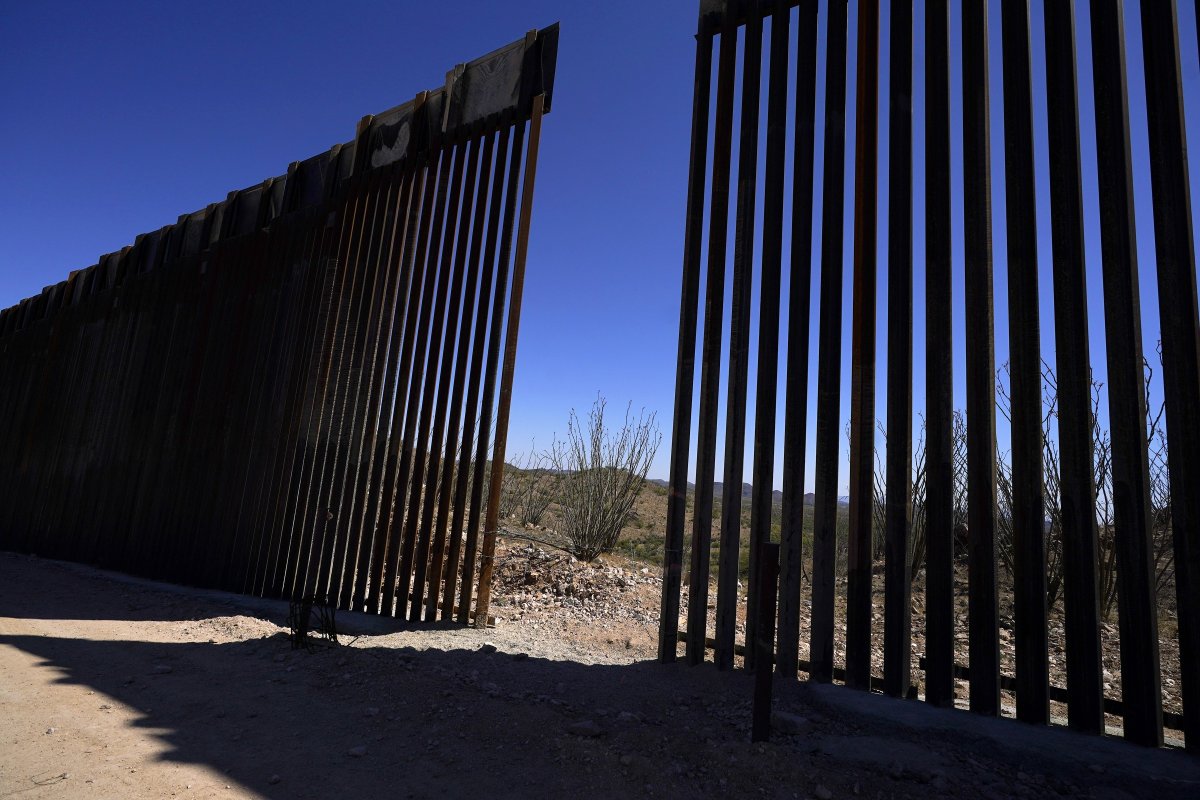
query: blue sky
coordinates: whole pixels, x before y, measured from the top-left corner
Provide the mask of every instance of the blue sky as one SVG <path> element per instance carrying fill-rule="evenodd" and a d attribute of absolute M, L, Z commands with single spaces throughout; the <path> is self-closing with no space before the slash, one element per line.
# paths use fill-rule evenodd
<path fill-rule="evenodd" d="M 118 3 L 102 10 L 90 3 L 5 3 L 0 8 L 0 142 L 5 152 L 0 214 L 0 307 L 7 306 L 186 213 L 285 170 L 288 164 L 351 138 L 357 118 L 407 100 L 418 90 L 441 84 L 446 69 L 516 39 L 529 29 L 562 21 L 555 104 L 543 132 L 509 450 L 548 445 L 573 407 L 583 412 L 600 391 L 618 413 L 627 401 L 657 413 L 666 439 L 670 434 L 697 2 L 512 2 L 411 3 Z M 1143 275 L 1144 332 L 1148 351 L 1158 338 L 1138 6 L 1129 1 L 1126 12 L 1139 249 Z M 993 201 L 997 365 L 1007 358 L 1002 102 L 999 3 L 991 3 Z M 1084 34 L 1079 38 L 1081 122 L 1094 367 L 1104 380 L 1094 146 L 1091 130 L 1090 50 Z M 923 45 L 918 35 L 915 55 L 915 115 L 916 413 L 923 413 L 922 182 Z M 1044 124 L 1036 125 L 1036 145 L 1044 355 L 1053 358 L 1047 152 Z M 1191 150 L 1200 142 L 1200 96 L 1193 3 L 1179 3 L 1181 50 Z M 880 314 L 878 416 L 884 418 L 887 181 L 880 186 Z M 1032 0 L 1035 116 L 1044 120 L 1043 59 L 1040 0 Z M 852 2 L 848 88 L 849 130 L 853 130 L 855 6 Z M 958 78 L 952 85 L 955 157 L 961 149 Z M 852 254 L 850 198 L 847 191 L 845 252 L 847 288 Z M 884 1 L 881 94 L 887 92 L 887 5 Z M 962 339 L 958 339 L 956 406 L 964 406 Z M 650 474 L 666 476 L 668 444 L 665 440 Z M 956 290 L 961 298 L 961 233 L 955 238 Z M 959 16 L 952 15 L 952 62 L 957 71 Z M 887 125 L 880 130 L 881 176 L 887 168 Z M 843 404 L 848 418 L 848 312 Z M 822 132 L 818 123 L 816 186 L 821 182 Z M 846 181 L 852 185 L 853 139 L 847 144 Z M 1086 33 L 1088 3 L 1078 3 L 1079 29 Z M 818 120 L 823 106 L 823 66 L 818 75 Z M 957 210 L 961 199 L 961 174 L 952 175 Z M 1196 166 L 1192 166 L 1193 205 L 1200 201 Z M 922 31 L 923 1 L 916 0 L 916 29 Z"/>

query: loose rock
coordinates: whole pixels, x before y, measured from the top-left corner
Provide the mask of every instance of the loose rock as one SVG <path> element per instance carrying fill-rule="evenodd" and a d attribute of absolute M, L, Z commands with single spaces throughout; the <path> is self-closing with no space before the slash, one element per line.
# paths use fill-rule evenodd
<path fill-rule="evenodd" d="M 583 720 L 570 725 L 567 729 L 568 733 L 577 736 L 589 738 L 595 738 L 603 735 L 604 731 L 592 720 Z"/>
<path fill-rule="evenodd" d="M 776 731 L 784 735 L 798 735 L 806 731 L 809 725 L 808 719 L 800 715 L 778 710 L 773 710 L 771 716 L 771 727 Z"/>

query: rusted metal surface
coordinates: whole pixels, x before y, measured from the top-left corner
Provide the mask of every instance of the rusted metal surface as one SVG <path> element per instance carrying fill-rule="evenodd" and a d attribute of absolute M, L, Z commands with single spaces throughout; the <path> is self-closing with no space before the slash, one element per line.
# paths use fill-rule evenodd
<path fill-rule="evenodd" d="M 846 664 L 847 686 L 869 689 L 871 672 L 872 573 L 874 516 L 876 321 L 877 272 L 876 253 L 877 235 L 878 153 L 879 9 L 877 0 L 863 0 L 858 9 L 854 207 L 851 379 L 849 536 L 847 559 Z"/>
<path fill-rule="evenodd" d="M 1026 2 L 999 5 L 1000 36 L 990 35 L 987 0 L 962 2 L 891 0 L 887 76 L 878 73 L 880 3 L 701 0 L 681 310 L 675 421 L 659 655 L 670 662 L 684 641 L 689 664 L 701 663 L 710 647 L 718 666 L 766 671 L 761 634 L 778 627 L 774 674 L 873 689 L 991 715 L 1013 712 L 1026 723 L 1051 724 L 1051 703 L 1066 703 L 1070 728 L 1101 734 L 1107 713 L 1122 716 L 1127 740 L 1160 745 L 1164 726 L 1183 728 L 1189 749 L 1200 747 L 1200 526 L 1200 432 L 1200 323 L 1176 6 L 1168 2 L 1140 4 L 1147 114 L 1153 208 L 1171 504 L 1152 507 L 1148 472 L 1145 375 L 1136 241 L 1122 3 L 1094 0 L 1090 14 L 1096 116 L 1094 129 L 1080 129 L 1075 3 L 1045 3 L 1042 49 Z M 1091 169 L 1098 175 L 1108 404 L 1112 433 L 1112 524 L 1100 521 L 1093 393 L 1082 178 Z M 1098 575 L 1114 561 L 1121 644 L 1121 699 L 1103 696 Z M 1008 422 L 997 430 L 997 371 L 994 336 L 993 223 L 1007 231 L 1000 276 L 1007 278 Z M 1178 612 L 1183 714 L 1163 712 L 1157 609 Z M 1067 687 L 1051 685 L 1049 554 L 1060 548 Z M 783 444 L 777 625 L 765 620 L 761 557 L 775 536 L 775 454 Z M 687 632 L 679 631 L 687 460 L 696 459 Z M 914 402 L 914 278 L 924 284 L 924 402 Z M 877 323 L 887 328 L 885 437 L 876 435 Z M 1174 547 L 1174 584 L 1153 572 L 1151 511 Z M 823 185 L 815 187 L 815 82 L 825 74 Z M 739 147 L 732 295 L 727 297 L 731 159 L 735 135 Z M 1002 109 L 1004 199 L 993 209 L 993 110 Z M 876 264 L 876 200 L 882 180 L 888 183 L 887 265 Z M 853 297 L 845 298 L 844 212 L 854 208 Z M 1039 129 L 1049 142 L 1049 192 L 1037 195 L 1035 156 Z M 810 343 L 812 262 L 820 258 L 819 341 Z M 887 175 L 877 175 L 879 103 L 889 119 Z M 846 128 L 847 55 L 856 58 L 854 124 Z M 810 577 L 809 658 L 801 660 L 804 576 Z M 791 192 L 791 253 L 783 256 L 780 199 Z M 1012 674 L 1001 674 L 1001 626 L 1014 629 Z M 845 143 L 856 141 L 854 195 L 845 199 Z M 707 630 L 711 563 L 718 560 L 715 637 Z M 704 318 L 697 414 L 691 404 L 700 311 Z M 1049 219 L 1052 265 L 1039 262 L 1038 220 Z M 758 341 L 755 400 L 746 400 L 748 347 Z M 913 90 L 912 58 L 923 49 L 925 91 Z M 719 545 L 713 546 L 714 488 L 722 480 Z M 778 77 L 795 84 L 795 110 L 784 111 Z M 851 371 L 848 426 L 841 383 L 847 345 Z M 872 588 L 883 556 L 883 629 Z M 813 505 L 811 562 L 803 548 L 806 504 Z M 913 232 L 924 224 L 924 266 L 914 265 Z M 952 108 L 962 110 L 961 151 L 952 148 Z M 951 57 L 951 16 L 961 27 L 960 66 Z M 913 154 L 923 152 L 925 184 L 914 193 Z M 780 156 L 790 135 L 793 162 L 789 189 Z M 924 625 L 924 653 L 914 653 L 910 625 Z M 913 579 L 924 581 L 924 609 L 912 608 Z M 961 219 L 953 214 L 955 173 L 962 174 Z M 877 308 L 877 282 L 887 275 L 887 313 Z M 924 425 L 924 453 L 914 446 L 914 411 Z M 1059 454 L 1057 484 L 1045 460 L 1046 447 Z M 742 509 L 750 496 L 749 570 Z M 753 453 L 745 454 L 745 420 L 754 419 Z M 846 42 L 851 8 L 858 25 L 857 46 Z M 820 254 L 815 254 L 811 219 L 821 216 Z M 913 140 L 913 114 L 924 116 L 923 142 Z M 1052 503 L 1061 501 L 1061 526 L 1047 525 Z M 1087 164 L 1086 138 L 1095 135 L 1098 161 Z M 955 386 L 965 389 L 965 417 L 955 411 Z M 708 275 L 701 276 L 699 253 L 707 235 Z M 970 668 L 956 664 L 956 648 L 966 644 Z M 742 485 L 743 463 L 753 464 L 753 486 Z M 1003 104 L 989 94 L 1003 71 Z M 745 619 L 747 642 L 734 642 L 737 621 Z M 815 438 L 815 464 L 805 469 L 809 437 Z M 1054 364 L 1056 387 L 1043 378 L 1043 363 Z M 787 317 L 786 361 L 777 327 Z M 883 678 L 871 659 L 882 643 Z M 956 353 L 967 369 L 954 381 Z M 839 443 L 849 438 L 849 471 Z M 1000 615 L 1011 596 L 1013 621 Z M 816 492 L 805 499 L 806 470 Z M 1042 339 L 1052 323 L 1054 349 Z M 1012 559 L 999 564 L 1001 541 Z M 796 29 L 795 67 L 788 45 Z M 955 586 L 965 562 L 967 586 Z"/>
<path fill-rule="evenodd" d="M 1049 719 L 1047 622 L 1045 561 L 1046 557 L 1043 492 L 1040 333 L 1032 103 L 1029 10 L 1024 3 L 1008 3 L 1002 7 L 1005 143 L 1006 212 L 1008 237 L 1009 329 L 1011 395 L 1014 579 L 1014 617 L 1019 668 L 1018 717 L 1025 721 L 1045 724 Z M 1063 55 L 1073 61 L 1074 49 Z M 1074 106 L 1065 111 L 1074 116 Z M 1056 46 L 1046 52 L 1060 52 Z M 1062 229 L 1063 219 L 1055 219 Z"/>
<path fill-rule="evenodd" d="M 287 173 L 192 213 L 0 315 L 0 407 L 13 423 L 0 432 L 1 547 L 77 560 L 170 580 L 430 620 L 436 616 L 487 619 L 485 590 L 478 614 L 472 610 L 478 537 L 462 533 L 480 528 L 480 480 L 493 460 L 492 478 L 500 477 L 520 310 L 520 283 L 528 247 L 536 138 L 524 145 L 524 126 L 550 110 L 557 43 L 556 25 L 450 71 L 445 86 L 360 123 L 354 140 L 290 166 Z M 516 186 L 504 173 L 526 167 L 512 292 L 508 284 Z M 485 366 L 483 353 L 496 351 L 506 341 L 505 382 L 496 404 L 494 358 Z M 468 479 L 478 488 L 467 502 Z"/>
<path fill-rule="evenodd" d="M 521 190 L 520 210 L 517 227 L 516 250 L 512 271 L 508 317 L 496 416 L 491 483 L 484 521 L 484 536 L 481 550 L 475 625 L 480 628 L 485 627 L 489 605 L 500 500 L 503 462 L 506 446 L 524 280 L 529 243 L 530 226 L 542 117 L 546 96 L 541 94 L 534 96 L 529 128 L 528 153 Z"/>
<path fill-rule="evenodd" d="M 444 426 L 446 436 L 439 487 L 436 524 L 430 514 L 430 523 L 436 525 L 430 560 L 426 606 L 426 619 L 432 619 L 437 608 L 442 587 L 442 571 L 448 543 L 450 504 L 456 493 L 453 489 L 456 472 L 460 468 L 465 476 L 470 470 L 470 459 L 456 460 L 455 455 L 464 409 L 464 385 L 472 340 L 471 335 L 477 307 L 476 298 L 479 288 L 479 267 L 487 206 L 487 191 L 494 152 L 494 136 L 485 140 L 480 162 L 471 232 L 470 257 L 466 261 L 468 272 L 463 302 L 450 403 L 448 410 L 449 417 Z M 461 228 L 464 234 L 460 241 L 460 258 L 466 258 L 466 223 Z M 446 601 L 445 616 L 449 616 L 454 601 L 452 596 Z M 445 587 L 453 587 L 455 580 L 449 580 Z M 460 505 L 465 498 L 465 493 L 457 501 Z M 432 509 L 432 500 L 427 500 L 427 507 Z M 481 343 L 477 339 L 474 344 L 477 350 Z"/>
<path fill-rule="evenodd" d="M 1179 57 L 1179 29 L 1175 4 L 1142 4 L 1141 16 L 1152 189 L 1167 428 L 1170 444 L 1168 453 L 1179 643 L 1187 747 L 1193 752 L 1200 752 L 1200 490 L 1200 416 L 1200 317 L 1185 128 L 1183 85 Z M 1144 744 L 1162 743 L 1161 696 L 1157 691 L 1159 663 L 1145 663 L 1132 677 L 1123 676 L 1123 696 L 1140 698 L 1147 706 L 1137 724 L 1135 736 Z M 1154 612 L 1153 563 L 1148 563 L 1150 590 L 1133 586 L 1129 609 L 1140 623 L 1146 619 L 1140 608 L 1148 598 Z M 1142 569 L 1137 560 L 1149 555 L 1149 542 L 1136 541 L 1123 550 L 1140 581 Z M 1153 612 L 1143 635 L 1157 633 Z"/>
<path fill-rule="evenodd" d="M 925 633 L 926 645 L 925 700 L 935 706 L 952 706 L 954 699 L 954 522 L 953 393 L 953 304 L 950 113 L 949 6 L 947 0 L 928 0 L 925 13 L 926 62 L 925 66 L 926 180 L 925 232 L 926 236 L 926 485 L 926 598 Z"/>
<path fill-rule="evenodd" d="M 660 610 L 659 659 L 667 662 L 676 661 L 683 568 L 683 550 L 692 414 L 697 322 L 703 228 L 713 41 L 713 31 L 700 20 L 696 37 L 696 58 L 688 190 L 676 381 L 663 570 L 664 589 Z"/>
<path fill-rule="evenodd" d="M 513 224 L 516 217 L 518 188 L 520 179 L 525 128 L 524 123 L 518 123 L 513 130 L 503 212 L 503 236 L 501 241 L 490 333 L 483 377 L 483 394 L 478 431 L 478 453 L 486 452 L 492 426 L 500 360 L 504 302 L 509 282 Z M 484 506 L 484 488 L 486 482 L 490 494 L 494 482 L 490 471 L 476 469 L 471 489 L 470 510 L 466 536 L 465 555 L 461 581 L 461 597 L 458 621 L 466 623 L 468 619 L 469 598 L 472 588 L 477 561 L 478 543 L 483 517 L 479 512 Z M 476 464 L 483 463 L 482 457 L 477 457 Z"/>
<path fill-rule="evenodd" d="M 887 369 L 887 440 L 885 505 L 885 587 L 883 670 L 885 693 L 895 697 L 904 697 L 910 687 L 911 637 L 911 575 L 908 556 L 912 525 L 913 305 L 912 207 L 913 43 L 913 12 L 911 0 L 895 0 L 891 3 L 889 86 L 889 145 Z"/>
<path fill-rule="evenodd" d="M 742 89 L 738 154 L 736 209 L 734 227 L 733 274 L 725 421 L 724 461 L 716 617 L 716 664 L 719 670 L 732 668 L 734 660 L 733 645 L 736 634 L 736 609 L 738 604 L 741 528 L 742 489 L 744 466 L 746 414 L 751 318 L 757 184 L 758 141 L 763 25 L 757 0 L 749 0 L 750 18 L 745 27 L 742 68 Z M 757 562 L 757 546 L 750 541 L 750 596 L 754 594 L 754 572 Z M 746 627 L 748 635 L 753 627 L 748 616 Z"/>
<path fill-rule="evenodd" d="M 456 144 L 447 206 L 439 207 L 442 226 L 435 225 L 434 235 L 440 237 L 440 247 L 434 251 L 431 243 L 429 267 L 436 270 L 439 278 L 432 296 L 427 338 L 424 342 L 424 366 L 419 363 L 414 367 L 413 388 L 418 384 L 417 375 L 421 375 L 419 406 L 414 437 L 409 448 L 411 455 L 406 483 L 408 487 L 403 526 L 403 546 L 397 580 L 396 596 L 401 605 L 409 604 L 408 612 L 401 611 L 397 614 L 419 622 L 421 618 L 421 603 L 414 598 L 420 596 L 419 587 L 428 555 L 428 537 L 421 523 L 422 500 L 427 492 L 425 481 L 426 472 L 436 472 L 441 448 L 432 446 L 431 428 L 433 424 L 435 396 L 439 383 L 438 367 L 442 362 L 442 351 L 446 342 L 448 308 L 452 310 L 461 286 L 461 272 L 454 268 L 453 255 L 459 208 L 466 176 L 466 163 L 474 155 L 469 142 Z"/>
<path fill-rule="evenodd" d="M 998 715 L 1000 708 L 999 664 L 1000 660 L 996 552 L 996 478 L 995 367 L 994 350 L 990 119 L 988 77 L 989 60 L 987 0 L 966 0 L 962 9 L 964 261 L 966 372 L 968 533 L 967 539 L 969 606 L 969 658 L 971 666 L 970 707 L 979 714 Z"/>
<path fill-rule="evenodd" d="M 793 143 L 792 207 L 789 262 L 788 319 L 784 438 L 782 466 L 781 533 L 779 612 L 776 661 L 778 674 L 787 680 L 797 673 L 800 657 L 800 628 L 803 564 L 804 484 L 807 431 L 808 362 L 811 291 L 812 218 L 817 58 L 817 3 L 805 3 L 798 9 L 795 110 L 795 135 Z"/>
<path fill-rule="evenodd" d="M 756 576 L 751 584 L 747 615 L 747 642 L 758 641 L 757 633 L 762 616 L 758 612 L 760 597 L 758 571 L 760 549 L 771 541 L 775 448 L 776 407 L 778 392 L 778 366 L 780 301 L 783 239 L 787 98 L 790 10 L 786 2 L 777 2 L 771 19 L 768 105 L 760 289 L 759 334 L 755 406 L 758 410 L 755 417 L 750 531 L 751 543 L 751 569 Z M 773 588 L 770 620 L 772 644 L 774 640 L 774 606 L 776 599 Z M 757 645 L 747 667 L 754 668 L 759 662 Z M 778 556 L 776 552 L 776 580 L 778 576 Z"/>
<path fill-rule="evenodd" d="M 829 683 L 833 678 L 834 654 L 836 541 L 840 424 L 843 282 L 843 222 L 847 27 L 847 3 L 843 0 L 831 0 L 828 6 L 822 217 L 819 341 L 817 388 L 816 446 L 810 654 L 812 680 Z"/>
<path fill-rule="evenodd" d="M 1091 29 L 1098 161 L 1108 167 L 1097 172 L 1099 195 L 1107 361 L 1109 369 L 1108 398 L 1113 431 L 1113 482 L 1118 489 L 1114 501 L 1118 542 L 1137 540 L 1136 530 L 1145 535 L 1149 505 L 1149 486 L 1139 272 L 1137 255 L 1125 61 L 1123 5 L 1113 0 L 1101 0 L 1091 5 Z M 1104 693 L 1098 612 L 1100 601 L 1093 556 L 1098 542 L 1090 538 L 1080 542 L 1091 550 L 1070 549 L 1075 566 L 1066 574 L 1068 712 L 1070 727 L 1095 735 L 1104 731 Z M 1145 658 L 1131 650 L 1131 657 Z"/>
<path fill-rule="evenodd" d="M 694 665 L 704 661 L 704 647 L 694 643 L 704 640 L 707 628 L 715 465 L 716 459 L 718 393 L 720 380 L 730 173 L 737 42 L 737 24 L 728 14 L 720 20 L 720 40 L 713 142 L 713 160 L 706 276 L 704 298 L 704 319 L 696 463 L 696 487 L 694 502 L 689 593 L 687 661 Z"/>
<path fill-rule="evenodd" d="M 1058 387 L 1058 434 L 1062 456 L 1062 546 L 1064 597 L 1066 603 L 1068 668 L 1075 668 L 1066 680 L 1092 681 L 1101 664 L 1092 660 L 1099 652 L 1099 592 L 1097 582 L 1098 535 L 1096 524 L 1096 493 L 1092 434 L 1091 355 L 1087 333 L 1087 272 L 1084 260 L 1084 212 L 1080 172 L 1078 100 L 1075 87 L 1075 23 L 1073 9 L 1069 4 L 1051 4 L 1045 7 L 1046 79 L 1050 149 L 1050 202 L 1055 214 L 1051 230 L 1054 259 L 1055 341 Z M 1135 713 L 1130 705 L 1129 722 Z"/>

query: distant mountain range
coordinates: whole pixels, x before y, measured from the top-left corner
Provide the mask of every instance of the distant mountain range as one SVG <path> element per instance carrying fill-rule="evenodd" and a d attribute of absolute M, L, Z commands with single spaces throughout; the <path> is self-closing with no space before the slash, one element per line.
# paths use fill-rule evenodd
<path fill-rule="evenodd" d="M 743 482 L 741 494 L 742 500 L 748 500 L 752 497 L 753 489 L 752 484 Z M 650 478 L 648 482 L 663 488 L 669 488 L 668 480 Z M 807 507 L 815 504 L 815 494 L 810 492 L 804 495 L 804 502 Z M 714 497 L 720 497 L 723 492 L 723 483 L 714 481 Z M 772 495 L 774 503 L 782 503 L 783 493 L 779 490 L 773 490 Z M 840 496 L 837 503 L 842 506 L 849 506 L 849 496 Z M 688 482 L 688 491 L 694 491 L 695 483 Z"/>

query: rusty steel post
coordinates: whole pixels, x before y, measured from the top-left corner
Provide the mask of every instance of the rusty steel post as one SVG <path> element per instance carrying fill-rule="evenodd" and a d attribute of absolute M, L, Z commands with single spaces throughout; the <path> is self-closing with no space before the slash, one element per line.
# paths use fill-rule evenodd
<path fill-rule="evenodd" d="M 721 366 L 722 324 L 724 297 L 734 93 L 737 45 L 737 26 L 727 7 L 721 21 L 713 144 L 713 173 L 710 203 L 707 266 L 704 294 L 704 314 L 695 476 L 696 475 L 692 532 L 686 655 L 689 664 L 695 665 L 704 661 L 711 560 L 711 538 L 716 454 L 718 401 Z"/>
<path fill-rule="evenodd" d="M 662 578 L 663 588 L 659 626 L 658 659 L 666 664 L 676 660 L 683 571 L 684 530 L 686 522 L 687 477 L 690 446 L 698 307 L 704 215 L 713 40 L 712 25 L 701 15 L 696 36 L 696 58 L 689 168 L 689 180 L 684 239 L 683 267 L 670 466 Z"/>
<path fill-rule="evenodd" d="M 966 342 L 968 531 L 970 706 L 975 713 L 997 715 L 1000 709 L 1000 664 L 996 556 L 996 446 L 993 282 L 991 223 L 990 109 L 989 105 L 987 0 L 965 0 L 962 15 L 964 227 Z"/>
<path fill-rule="evenodd" d="M 1053 220 L 1055 323 L 1059 432 L 1061 450 L 1062 540 L 1064 564 L 1068 681 L 1080 706 L 1067 709 L 1073 727 L 1103 731 L 1103 719 L 1096 703 L 1103 663 L 1098 660 L 1100 610 L 1097 583 L 1098 540 L 1091 395 L 1092 384 L 1082 203 L 1073 7 L 1069 2 L 1045 7 L 1047 54 L 1048 126 L 1051 158 L 1051 202 L 1056 211 Z M 1144 538 L 1148 531 L 1148 504 L 1140 510 L 1141 524 L 1124 517 L 1126 497 L 1118 497 L 1120 536 L 1133 525 Z M 1144 411 L 1139 418 L 1141 464 L 1140 501 L 1148 500 Z M 1121 450 L 1123 421 L 1114 418 L 1114 479 L 1117 475 L 1115 460 L 1123 460 L 1129 451 Z M 1125 344 L 1109 340 L 1107 347 L 1111 358 Z M 1141 369 L 1139 345 L 1137 397 L 1141 399 Z M 1129 373 L 1110 376 L 1119 386 Z M 1106 12 L 1095 5 L 1092 14 L 1104 16 Z M 1097 75 L 1097 90 L 1104 79 Z"/>
<path fill-rule="evenodd" d="M 1133 600 L 1136 583 L 1123 584 L 1135 571 L 1120 565 L 1148 537 L 1150 506 L 1141 310 L 1125 58 L 1125 37 L 1122 4 L 1117 0 L 1098 0 L 1090 5 L 1097 151 L 1099 196 L 1109 408 L 1112 427 L 1115 534 L 1118 545 L 1118 592 Z M 1072 729 L 1094 734 L 1104 733 L 1105 707 L 1100 626 L 1100 596 L 1095 564 L 1098 541 L 1090 537 L 1064 543 L 1065 555 L 1071 559 L 1063 586 L 1066 615 L 1068 722 Z M 1130 663 L 1135 673 L 1150 674 L 1153 654 L 1138 637 L 1149 633 L 1144 608 L 1145 594 L 1140 602 L 1118 605 L 1118 622 L 1122 632 L 1123 664 Z M 1142 708 L 1132 728 L 1154 727 L 1151 708 Z"/>
<path fill-rule="evenodd" d="M 473 564 L 473 547 L 468 547 L 463 538 L 472 539 L 467 531 L 468 517 L 477 524 L 484 480 L 486 452 L 474 458 L 477 430 L 485 448 L 490 432 L 490 421 L 484 424 L 480 396 L 485 377 L 484 358 L 487 352 L 492 319 L 498 319 L 504 293 L 498 271 L 496 255 L 501 223 L 510 135 L 509 128 L 504 126 L 494 150 L 491 192 L 488 201 L 487 235 L 484 250 L 478 312 L 471 356 L 470 374 L 454 498 L 450 534 L 450 552 L 447 558 L 447 570 L 443 595 L 443 620 L 458 619 L 460 615 L 455 609 L 456 596 L 460 597 L 461 620 L 465 623 L 468 619 L 473 571 L 467 568 L 468 563 Z M 459 567 L 460 559 L 463 587 L 461 593 L 455 590 L 460 582 Z M 479 496 L 474 495 L 478 486 Z"/>
<path fill-rule="evenodd" d="M 1033 134 L 1029 10 L 1025 3 L 1007 3 L 1002 6 L 1003 36 L 1006 208 L 1008 243 L 1009 317 L 1012 447 L 1012 531 L 1014 555 L 1014 609 L 1016 640 L 1017 714 L 1023 721 L 1044 724 L 1049 721 L 1047 621 L 1041 411 L 1041 377 L 1039 299 Z M 1058 48 L 1047 45 L 1048 56 Z M 1053 220 L 1062 231 L 1062 219 Z M 1052 147 L 1058 143 L 1051 133 Z M 1074 49 L 1068 53 L 1073 64 Z"/>
<path fill-rule="evenodd" d="M 533 99 L 519 217 L 507 325 L 493 448 L 491 483 L 486 512 L 474 624 L 478 628 L 486 628 L 491 589 L 500 496 L 508 429 L 525 270 L 529 244 L 529 237 L 538 152 L 545 98 L 545 94 L 538 94 Z"/>
<path fill-rule="evenodd" d="M 1181 673 L 1187 749 L 1200 753 L 1200 490 L 1200 416 L 1200 304 L 1197 293 L 1196 261 L 1184 111 L 1184 87 L 1180 69 L 1177 11 L 1173 3 L 1141 3 L 1141 14 L 1160 320 L 1162 335 L 1163 383 L 1168 441 L 1168 463 Z M 1120 598 L 1131 623 L 1140 629 L 1132 636 L 1152 636 L 1157 631 L 1153 568 L 1147 541 L 1137 540 L 1121 544 L 1125 572 L 1134 574 L 1123 587 L 1130 598 Z M 1144 744 L 1162 744 L 1160 670 L 1143 655 L 1132 675 L 1122 675 L 1123 697 L 1137 697 L 1139 716 L 1130 723 L 1134 740 Z"/>
<path fill-rule="evenodd" d="M 784 439 L 782 466 L 781 538 L 778 637 L 776 660 L 776 675 L 789 681 L 796 679 L 800 661 L 800 621 L 802 597 L 805 457 L 807 439 L 811 304 L 813 184 L 817 63 L 817 3 L 803 3 L 798 13 L 797 60 L 795 99 L 795 134 L 793 144 L 792 207 L 791 222 Z"/>
<path fill-rule="evenodd" d="M 750 538 L 752 564 L 757 567 L 759 548 L 771 541 L 775 454 L 776 409 L 778 380 L 781 275 L 782 269 L 786 128 L 789 51 L 790 5 L 786 2 L 776 2 L 771 19 L 768 106 L 760 284 L 759 337 L 753 454 Z M 759 578 L 755 577 L 751 589 L 754 600 L 747 608 L 747 642 L 756 641 L 756 633 L 761 622 L 757 613 L 761 593 L 755 591 Z M 756 651 L 754 657 L 747 660 L 747 668 L 754 668 L 761 663 Z M 773 644 L 774 612 L 772 608 L 771 623 Z"/>
<path fill-rule="evenodd" d="M 884 628 L 883 673 L 885 693 L 894 697 L 905 697 L 910 686 L 911 652 L 911 575 L 909 557 L 912 521 L 913 327 L 912 182 L 913 64 L 914 37 L 912 0 L 893 0 L 891 7 L 888 105 L 889 109 L 888 308 L 885 524 Z"/>
<path fill-rule="evenodd" d="M 812 597 L 810 637 L 810 680 L 829 683 L 833 677 L 833 652 L 835 619 L 834 588 L 840 410 L 843 249 L 842 237 L 843 223 L 847 30 L 847 0 L 831 0 L 828 7 L 828 23 L 822 214 L 820 304 L 817 398 L 814 522 L 811 593 Z"/>
<path fill-rule="evenodd" d="M 876 303 L 878 268 L 876 258 L 877 228 L 879 7 L 877 0 L 865 0 L 859 4 L 857 54 L 852 329 L 850 451 L 850 490 L 846 627 L 846 684 L 852 688 L 869 689 L 871 673 L 872 580 L 875 435 Z"/>
<path fill-rule="evenodd" d="M 926 67 L 926 312 L 927 495 L 926 642 L 925 701 L 937 706 L 952 706 L 954 698 L 954 592 L 953 575 L 954 526 L 953 403 L 953 358 L 951 193 L 949 7 L 947 0 L 927 0 L 925 12 Z"/>
<path fill-rule="evenodd" d="M 750 333 L 752 306 L 751 301 L 754 251 L 762 39 L 762 16 L 758 0 L 750 0 L 745 5 L 748 15 L 743 53 L 736 209 L 734 229 L 733 275 L 727 384 L 719 566 L 716 617 L 716 639 L 715 658 L 718 669 L 733 668 L 740 562 L 741 516 Z M 753 597 L 758 547 L 751 541 L 748 597 Z M 745 664 L 752 668 L 753 656 L 748 650 Z M 747 633 L 753 627 L 747 619 Z"/>
<path fill-rule="evenodd" d="M 475 454 L 477 469 L 472 483 L 461 580 L 460 601 L 457 620 L 466 625 L 471 621 L 471 604 L 476 582 L 480 530 L 484 527 L 486 512 L 483 491 L 487 483 L 490 503 L 492 474 L 485 466 L 489 464 L 490 434 L 493 427 L 497 383 L 500 366 L 504 319 L 504 298 L 507 294 L 511 271 L 512 244 L 516 219 L 526 128 L 523 122 L 514 126 L 509 152 L 500 245 L 495 268 L 497 274 L 484 371 L 478 437 Z"/>

